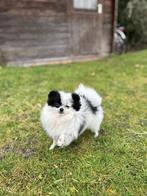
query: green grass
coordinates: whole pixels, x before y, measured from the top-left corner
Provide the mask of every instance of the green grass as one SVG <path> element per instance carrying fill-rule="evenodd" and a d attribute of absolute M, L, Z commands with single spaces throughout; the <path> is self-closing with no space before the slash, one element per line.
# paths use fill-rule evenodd
<path fill-rule="evenodd" d="M 120 56 L 115 56 L 98 61 L 78 63 L 73 63 L 69 65 L 28 68 L 0 68 L 0 195 L 31 195 L 53 195 L 57 196 L 76 195 L 90 196 L 113 195 L 135 196 L 145 195 L 145 180 L 146 176 L 145 169 L 145 151 L 147 123 L 145 116 L 146 99 L 145 94 L 147 91 L 147 50 L 144 51 Z M 46 101 L 48 92 L 52 89 L 61 89 L 69 91 L 73 91 L 81 82 L 94 88 L 103 96 L 103 105 L 105 113 L 105 117 L 99 138 L 95 139 L 91 133 L 87 131 L 75 142 L 65 149 L 61 149 L 57 148 L 53 151 L 49 151 L 50 140 L 40 126 L 39 117 L 41 108 Z"/>

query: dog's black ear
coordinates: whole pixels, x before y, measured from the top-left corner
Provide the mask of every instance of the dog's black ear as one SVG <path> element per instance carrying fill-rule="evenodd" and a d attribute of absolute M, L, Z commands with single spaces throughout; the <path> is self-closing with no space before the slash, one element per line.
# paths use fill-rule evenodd
<path fill-rule="evenodd" d="M 72 93 L 72 97 L 74 101 L 78 102 L 80 99 L 79 95 L 75 93 Z"/>
<path fill-rule="evenodd" d="M 72 97 L 73 101 L 72 107 L 77 111 L 79 111 L 79 110 L 81 106 L 80 100 L 80 96 L 78 94 L 74 93 L 72 93 Z"/>
<path fill-rule="evenodd" d="M 49 92 L 48 97 L 49 98 L 57 97 L 58 95 L 58 91 L 52 90 L 54 91 Z"/>
<path fill-rule="evenodd" d="M 61 106 L 61 100 L 60 95 L 58 91 L 52 90 L 54 91 L 51 91 L 48 95 L 48 100 L 47 101 L 48 105 L 55 106 L 55 108 L 57 104 L 60 104 Z"/>

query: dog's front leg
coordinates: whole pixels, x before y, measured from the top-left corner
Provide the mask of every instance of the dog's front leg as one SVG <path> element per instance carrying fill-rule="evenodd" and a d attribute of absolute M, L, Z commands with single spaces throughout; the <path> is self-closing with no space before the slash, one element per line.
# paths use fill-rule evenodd
<path fill-rule="evenodd" d="M 54 139 L 53 142 L 49 149 L 49 150 L 53 150 L 54 149 L 56 145 L 56 141 Z"/>
<path fill-rule="evenodd" d="M 63 134 L 61 135 L 60 135 L 57 141 L 57 146 L 62 147 L 64 146 L 65 140 L 65 135 Z"/>
<path fill-rule="evenodd" d="M 57 143 L 57 147 L 58 146 L 62 148 L 69 145 L 75 138 L 73 134 L 69 133 L 63 133 L 63 135 L 62 133 L 58 139 Z"/>

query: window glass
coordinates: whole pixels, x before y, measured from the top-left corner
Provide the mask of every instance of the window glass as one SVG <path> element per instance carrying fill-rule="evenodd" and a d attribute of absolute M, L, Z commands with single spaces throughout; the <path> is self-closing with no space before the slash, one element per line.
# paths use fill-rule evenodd
<path fill-rule="evenodd" d="M 97 8 L 97 0 L 73 0 L 73 7 L 77 9 L 81 9 L 96 10 Z"/>

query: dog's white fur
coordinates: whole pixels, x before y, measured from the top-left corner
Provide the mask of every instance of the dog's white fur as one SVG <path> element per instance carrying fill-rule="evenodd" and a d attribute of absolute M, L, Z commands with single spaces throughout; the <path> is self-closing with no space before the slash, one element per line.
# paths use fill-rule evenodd
<path fill-rule="evenodd" d="M 97 93 L 94 89 L 85 86 L 81 84 L 80 84 L 78 88 L 74 91 L 80 96 L 80 99 L 81 107 L 79 111 L 77 111 L 71 107 L 72 105 L 72 98 L 71 93 L 66 93 L 62 91 L 59 92 L 61 98 L 62 106 L 64 109 L 64 114 L 60 114 L 59 112 L 59 108 L 52 107 L 47 104 L 43 107 L 40 118 L 42 126 L 47 133 L 49 137 L 53 138 L 53 143 L 50 148 L 50 150 L 54 148 L 56 145 L 62 147 L 67 146 L 87 129 L 89 129 L 94 133 L 96 138 L 99 134 L 100 126 L 102 122 L 104 116 L 103 111 L 101 104 L 102 103 L 102 99 Z M 92 112 L 89 106 L 89 102 L 92 106 L 97 108 L 97 112 Z M 80 129 L 80 134 L 79 132 Z"/>

